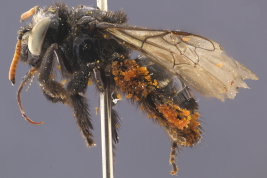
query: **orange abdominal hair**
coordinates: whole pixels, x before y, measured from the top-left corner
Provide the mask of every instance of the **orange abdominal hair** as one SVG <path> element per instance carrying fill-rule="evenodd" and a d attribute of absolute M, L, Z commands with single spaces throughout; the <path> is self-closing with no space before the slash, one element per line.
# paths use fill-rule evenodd
<path fill-rule="evenodd" d="M 18 39 L 18 41 L 16 45 L 15 50 L 14 56 L 12 61 L 11 64 L 9 72 L 9 79 L 11 82 L 13 86 L 15 83 L 15 76 L 18 63 L 20 57 L 21 45 L 21 39 Z"/>
<path fill-rule="evenodd" d="M 20 22 L 21 22 L 25 20 L 30 17 L 38 11 L 39 7 L 40 6 L 36 6 L 32 8 L 26 12 L 25 12 L 21 15 Z"/>

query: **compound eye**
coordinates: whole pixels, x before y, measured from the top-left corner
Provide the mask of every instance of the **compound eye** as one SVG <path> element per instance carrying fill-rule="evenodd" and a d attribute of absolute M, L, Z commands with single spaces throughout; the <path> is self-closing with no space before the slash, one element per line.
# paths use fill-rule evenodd
<path fill-rule="evenodd" d="M 37 56 L 41 54 L 41 51 L 46 34 L 47 31 L 50 25 L 51 21 L 52 20 L 48 17 L 46 18 L 44 18 L 35 25 L 30 33 L 28 41 L 28 46 L 29 50 L 33 55 L 37 55 Z"/>

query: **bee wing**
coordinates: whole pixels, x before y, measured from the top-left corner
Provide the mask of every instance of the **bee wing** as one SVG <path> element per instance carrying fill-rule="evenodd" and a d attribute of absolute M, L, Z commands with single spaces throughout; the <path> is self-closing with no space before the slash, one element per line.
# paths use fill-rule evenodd
<path fill-rule="evenodd" d="M 249 88 L 243 80 L 248 79 L 258 80 L 257 76 L 242 64 L 227 56 L 218 43 L 203 37 L 190 33 L 177 31 L 159 30 L 147 29 L 133 26 L 104 23 L 100 23 L 96 25 L 101 32 L 123 44 L 141 52 L 146 56 L 156 63 L 172 73 L 177 75 L 188 85 L 192 87 L 205 96 L 216 97 L 222 100 L 229 98 L 233 99 L 238 91 L 236 90 L 241 87 Z"/>

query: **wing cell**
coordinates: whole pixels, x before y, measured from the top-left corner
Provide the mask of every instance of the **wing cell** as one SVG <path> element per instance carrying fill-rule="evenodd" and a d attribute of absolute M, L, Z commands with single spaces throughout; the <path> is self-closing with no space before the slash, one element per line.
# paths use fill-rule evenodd
<path fill-rule="evenodd" d="M 227 56 L 219 44 L 204 37 L 185 32 L 176 31 L 160 30 L 147 29 L 125 25 L 121 25 L 105 23 L 100 23 L 96 26 L 106 34 L 115 39 L 119 42 L 128 46 L 141 52 L 154 62 L 163 67 L 170 72 L 177 75 L 188 85 L 192 87 L 205 96 L 214 97 L 223 100 L 229 98 L 233 99 L 238 91 L 238 88 L 249 88 L 243 80 L 246 79 L 258 80 L 257 76 L 242 64 Z"/>

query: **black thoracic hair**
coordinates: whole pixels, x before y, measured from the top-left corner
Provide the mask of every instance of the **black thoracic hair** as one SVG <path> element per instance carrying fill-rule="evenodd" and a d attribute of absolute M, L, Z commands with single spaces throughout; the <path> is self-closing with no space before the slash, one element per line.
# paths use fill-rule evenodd
<path fill-rule="evenodd" d="M 216 97 L 222 100 L 227 97 L 233 99 L 239 87 L 247 87 L 243 79 L 257 79 L 257 76 L 244 66 L 225 55 L 219 44 L 206 38 L 186 32 L 148 29 L 126 25 L 127 18 L 125 13 L 121 11 L 115 12 L 105 12 L 93 7 L 80 5 L 69 10 L 65 3 L 55 3 L 48 7 L 37 8 L 31 23 L 21 28 L 19 33 L 15 56 L 10 71 L 11 80 L 14 84 L 15 80 L 16 59 L 19 55 L 21 61 L 27 63 L 32 67 L 23 80 L 18 90 L 18 102 L 24 118 L 33 123 L 25 114 L 21 106 L 20 95 L 23 86 L 37 73 L 39 84 L 44 96 L 50 101 L 54 103 L 60 102 L 70 106 L 73 110 L 77 124 L 85 139 L 88 146 L 94 145 L 89 107 L 85 94 L 87 87 L 91 82 L 95 84 L 98 91 L 110 90 L 112 102 L 112 135 L 114 143 L 118 143 L 118 129 L 120 125 L 120 118 L 114 107 L 122 94 L 147 114 L 156 123 L 166 130 L 171 140 L 171 149 L 170 162 L 173 167 L 171 174 L 176 174 L 178 169 L 175 163 L 175 158 L 178 147 L 195 145 L 201 138 L 202 129 L 199 122 L 198 105 L 191 92 L 188 85 L 193 87 L 204 95 Z M 130 59 L 131 48 L 137 50 L 145 54 L 134 59 Z M 55 77 L 58 73 L 62 77 Z"/>
<path fill-rule="evenodd" d="M 80 93 L 85 93 L 87 86 L 89 80 L 94 81 L 101 92 L 104 88 L 104 80 L 102 75 L 105 75 L 105 70 L 109 70 L 112 61 L 121 56 L 129 59 L 130 50 L 126 47 L 121 45 L 113 39 L 107 39 L 96 29 L 92 29 L 88 30 L 88 26 L 84 22 L 80 22 L 81 18 L 85 16 L 89 11 L 91 16 L 99 21 L 115 23 L 123 23 L 127 21 L 126 14 L 120 11 L 104 13 L 96 8 L 80 5 L 70 11 L 64 3 L 55 3 L 48 7 L 39 10 L 29 25 L 22 27 L 21 31 L 25 29 L 29 31 L 24 34 L 23 38 L 21 54 L 21 61 L 28 63 L 38 71 L 38 80 L 43 93 L 46 98 L 53 103 L 60 102 L 69 105 L 73 108 L 74 114 L 77 120 L 77 123 L 87 142 L 88 147 L 94 144 L 91 131 L 93 127 L 90 121 L 90 115 L 88 111 L 88 104 L 86 98 Z M 28 40 L 29 33 L 42 19 L 47 17 L 51 18 L 52 22 L 47 30 L 40 55 L 35 55 L 30 52 Z M 68 82 L 65 87 L 60 83 L 54 80 L 53 76 L 55 69 L 54 63 L 57 63 L 63 76 Z M 119 118 L 117 113 L 113 109 L 112 113 L 114 126 L 118 126 Z M 56 9 L 56 13 L 49 12 L 51 8 Z M 117 129 L 114 129 L 114 135 L 117 135 Z M 118 137 L 113 137 L 117 143 Z"/>

